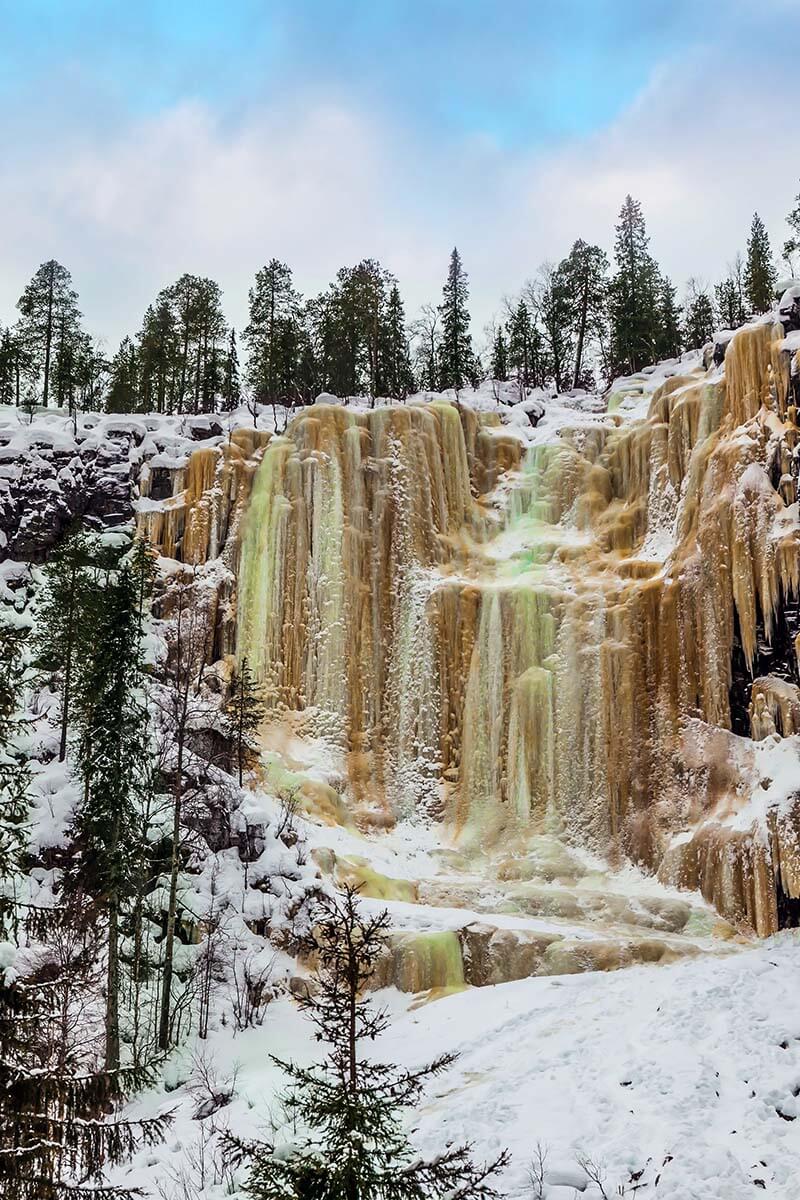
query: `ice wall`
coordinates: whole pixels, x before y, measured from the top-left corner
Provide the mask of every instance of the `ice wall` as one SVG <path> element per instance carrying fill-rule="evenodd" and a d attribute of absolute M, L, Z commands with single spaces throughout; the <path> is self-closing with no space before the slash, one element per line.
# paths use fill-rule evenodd
<path fill-rule="evenodd" d="M 797 631 L 786 615 L 798 599 L 797 426 L 783 327 L 766 321 L 745 327 L 728 343 L 724 366 L 673 374 L 654 392 L 647 416 L 631 421 L 619 410 L 594 420 L 564 420 L 545 442 L 527 449 L 491 415 L 445 401 L 364 411 L 320 404 L 298 414 L 282 436 L 238 436 L 225 446 L 196 451 L 165 512 L 141 514 L 149 535 L 168 553 L 199 564 L 220 553 L 236 575 L 236 651 L 262 680 L 274 722 L 292 719 L 308 736 L 327 739 L 345 755 L 350 798 L 361 822 L 382 825 L 415 814 L 438 818 L 465 851 L 524 853 L 527 838 L 545 833 L 601 853 L 613 862 L 634 861 L 675 884 L 701 889 L 726 917 L 768 933 L 779 926 L 800 894 L 799 807 L 790 793 L 764 807 L 764 753 L 798 727 Z"/>

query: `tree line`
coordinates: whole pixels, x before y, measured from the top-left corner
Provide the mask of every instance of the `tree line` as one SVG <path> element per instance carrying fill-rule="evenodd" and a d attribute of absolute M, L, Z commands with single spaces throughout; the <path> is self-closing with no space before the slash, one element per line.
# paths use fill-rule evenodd
<path fill-rule="evenodd" d="M 161 290 L 145 311 L 138 334 L 124 337 L 112 357 L 84 330 L 78 297 L 67 269 L 53 259 L 41 265 L 19 299 L 17 323 L 0 330 L 0 402 L 29 407 L 54 404 L 71 410 L 104 408 L 110 412 L 205 413 L 232 410 L 246 398 L 259 403 L 303 405 L 325 391 L 339 396 L 403 397 L 416 390 L 458 390 L 486 379 L 515 380 L 523 387 L 592 388 L 653 362 L 703 345 L 717 328 L 737 328 L 750 315 L 770 308 L 778 276 L 766 228 L 757 212 L 753 218 L 744 256 L 737 254 L 723 278 L 711 288 L 690 278 L 683 301 L 652 255 L 641 203 L 627 196 L 615 229 L 613 268 L 603 248 L 578 239 L 562 261 L 545 263 L 517 296 L 506 297 L 479 353 L 471 332 L 468 276 L 457 248 L 452 251 L 439 304 L 428 304 L 409 322 L 397 278 L 373 258 L 339 270 L 326 291 L 306 299 L 297 291 L 290 266 L 273 258 L 256 273 L 248 298 L 249 319 L 241 334 L 246 361 L 242 368 L 238 335 L 224 315 L 220 285 L 208 278 L 187 274 Z M 792 233 L 783 246 L 783 258 L 791 269 L 800 254 L 800 194 L 786 220 Z"/>

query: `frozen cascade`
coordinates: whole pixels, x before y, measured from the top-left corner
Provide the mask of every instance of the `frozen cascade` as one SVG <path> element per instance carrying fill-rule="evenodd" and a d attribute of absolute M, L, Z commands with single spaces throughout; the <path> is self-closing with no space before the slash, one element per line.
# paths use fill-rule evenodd
<path fill-rule="evenodd" d="M 794 455 L 798 432 L 781 326 L 763 322 L 743 327 L 728 344 L 724 368 L 690 365 L 654 389 L 646 416 L 628 420 L 621 404 L 602 418 L 570 421 L 529 447 L 497 417 L 444 401 L 366 410 L 319 405 L 295 415 L 285 434 L 215 451 L 196 450 L 175 490 L 182 518 L 146 513 L 147 533 L 168 552 L 201 562 L 218 551 L 237 573 L 236 649 L 267 687 L 273 725 L 300 716 L 305 737 L 324 739 L 342 753 L 347 801 L 361 826 L 389 827 L 398 819 L 440 819 L 444 835 L 463 853 L 525 855 L 532 839 L 548 834 L 618 864 L 633 861 L 672 884 L 699 889 L 728 918 L 767 933 L 778 926 L 777 893 L 800 896 L 800 805 L 784 803 L 759 817 L 755 747 L 794 730 L 790 693 L 766 682 L 749 689 L 759 744 L 732 733 L 731 690 L 737 654 L 752 675 L 774 630 L 791 643 L 783 611 L 800 584 Z M 785 665 L 791 687 L 800 682 L 794 651 Z"/>

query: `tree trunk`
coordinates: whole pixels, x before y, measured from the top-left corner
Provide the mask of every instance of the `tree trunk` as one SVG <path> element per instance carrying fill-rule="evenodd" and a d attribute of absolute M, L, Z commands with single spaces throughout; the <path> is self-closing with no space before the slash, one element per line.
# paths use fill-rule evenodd
<path fill-rule="evenodd" d="M 581 369 L 586 326 L 588 309 L 588 272 L 584 280 L 577 340 L 575 366 L 573 380 L 573 389 L 578 387 Z"/>
<path fill-rule="evenodd" d="M 45 337 L 45 353 L 43 399 L 44 408 L 48 406 L 49 385 L 53 318 L 54 286 L 54 265 L 51 263 L 49 275 L 47 319 Z"/>
<path fill-rule="evenodd" d="M 170 1046 L 171 987 L 173 972 L 175 925 L 177 910 L 177 892 L 180 858 L 180 839 L 182 796 L 182 770 L 184 743 L 184 731 L 182 723 L 178 732 L 178 750 L 174 799 L 170 885 L 165 946 L 159 1030 L 159 1048 L 166 1051 Z"/>
<path fill-rule="evenodd" d="M 71 574 L 67 618 L 67 637 L 65 671 L 62 705 L 59 758 L 59 762 L 65 761 L 67 748 L 67 738 L 70 700 L 74 633 L 75 594 L 77 581 L 77 571 L 74 563 Z"/>
<path fill-rule="evenodd" d="M 119 963 L 118 899 L 115 893 L 109 899 L 108 914 L 109 927 L 108 936 L 107 989 L 105 1020 L 105 1066 L 107 1071 L 115 1071 L 119 1066 L 119 1018 L 118 1011 Z"/>

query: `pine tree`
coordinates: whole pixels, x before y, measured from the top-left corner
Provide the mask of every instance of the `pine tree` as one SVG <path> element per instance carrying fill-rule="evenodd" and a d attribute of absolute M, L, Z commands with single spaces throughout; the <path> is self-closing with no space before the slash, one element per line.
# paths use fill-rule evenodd
<path fill-rule="evenodd" d="M 491 354 L 491 375 L 494 380 L 504 382 L 508 380 L 508 348 L 502 328 L 498 326 L 495 331 Z"/>
<path fill-rule="evenodd" d="M 684 330 L 684 338 L 686 346 L 691 349 L 701 348 L 712 338 L 716 323 L 713 305 L 706 291 L 697 284 L 695 280 L 689 280 Z"/>
<path fill-rule="evenodd" d="M 106 411 L 110 413 L 130 413 L 136 410 L 138 399 L 138 365 L 136 348 L 131 338 L 127 336 L 121 342 L 119 348 L 111 361 L 109 385 L 105 401 Z"/>
<path fill-rule="evenodd" d="M 54 260 L 49 260 L 41 265 L 16 304 L 20 314 L 18 334 L 30 358 L 33 370 L 42 383 L 42 402 L 46 407 L 49 402 L 52 374 L 56 349 L 61 344 L 62 354 L 68 351 L 70 342 L 79 326 L 80 316 L 70 274 L 63 266 Z"/>
<path fill-rule="evenodd" d="M 792 232 L 789 238 L 784 244 L 783 251 L 783 257 L 789 265 L 790 269 L 794 270 L 793 262 L 794 256 L 800 252 L 800 192 L 795 198 L 795 206 L 787 216 L 786 220 Z"/>
<path fill-rule="evenodd" d="M 91 559 L 90 544 L 81 527 L 75 526 L 52 554 L 44 568 L 44 586 L 37 608 L 37 627 L 34 641 L 35 661 L 38 668 L 57 678 L 61 694 L 61 708 L 59 762 L 66 760 L 67 738 L 72 712 L 76 661 L 86 636 L 85 622 L 94 584 L 90 569 Z"/>
<path fill-rule="evenodd" d="M 439 351 L 439 385 L 442 390 L 452 388 L 459 391 L 469 384 L 477 384 L 476 366 L 470 331 L 470 317 L 468 309 L 469 292 L 467 275 L 463 267 L 458 250 L 454 248 L 451 254 L 447 278 L 443 290 L 443 298 L 439 310 L 441 317 L 441 341 Z"/>
<path fill-rule="evenodd" d="M 573 342 L 571 382 L 573 387 L 578 387 L 585 381 L 584 370 L 584 358 L 587 346 L 593 341 L 599 343 L 602 339 L 607 321 L 608 277 L 609 266 L 607 256 L 599 247 L 587 244 L 579 238 L 573 245 L 568 256 L 559 265 L 558 272 L 569 308 L 569 331 Z"/>
<path fill-rule="evenodd" d="M 616 229 L 615 246 L 616 272 L 610 285 L 611 365 L 612 373 L 635 372 L 655 359 L 659 325 L 658 298 L 660 276 L 655 262 L 649 252 L 649 241 L 640 203 L 628 195 L 622 207 Z"/>
<path fill-rule="evenodd" d="M 665 276 L 659 276 L 658 282 L 656 308 L 657 324 L 655 339 L 655 358 L 659 360 L 679 357 L 682 349 L 681 319 L 682 309 L 678 304 L 676 290 L 670 279 Z"/>
<path fill-rule="evenodd" d="M 755 213 L 752 221 L 750 235 L 748 241 L 744 277 L 744 285 L 747 302 L 754 313 L 766 312 L 773 303 L 777 274 L 773 264 L 770 244 L 766 229 L 759 215 Z"/>
<path fill-rule="evenodd" d="M 386 1012 L 376 1010 L 364 993 L 385 950 L 389 919 L 386 910 L 369 918 L 359 910 L 356 888 L 346 887 L 337 896 L 321 898 L 312 932 L 304 939 L 303 950 L 318 962 L 315 990 L 299 1003 L 316 1028 L 316 1038 L 330 1048 L 322 1066 L 307 1068 L 273 1058 L 292 1082 L 284 1101 L 286 1120 L 303 1133 L 287 1147 L 228 1138 L 233 1153 L 251 1161 L 245 1192 L 254 1200 L 430 1200 L 444 1196 L 486 1198 L 499 1196 L 489 1180 L 509 1162 L 506 1152 L 484 1167 L 473 1164 L 468 1146 L 450 1146 L 430 1161 L 421 1158 L 411 1145 L 402 1121 L 402 1112 L 418 1105 L 426 1082 L 452 1065 L 455 1055 L 443 1055 L 419 1071 L 409 1071 L 362 1058 L 359 1044 L 376 1038 L 389 1024 Z"/>
<path fill-rule="evenodd" d="M 257 683 L 250 669 L 246 656 L 232 677 L 230 695 L 226 708 L 230 736 L 234 739 L 238 773 L 239 787 L 243 782 L 243 770 L 250 740 L 256 734 L 265 714 L 265 706 L 262 697 L 262 689 Z"/>

